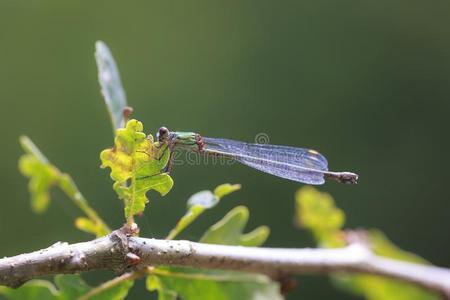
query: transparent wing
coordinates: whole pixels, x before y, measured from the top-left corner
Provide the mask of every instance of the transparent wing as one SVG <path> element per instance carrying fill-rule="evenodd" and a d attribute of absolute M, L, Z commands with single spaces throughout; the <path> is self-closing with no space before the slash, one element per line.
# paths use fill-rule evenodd
<path fill-rule="evenodd" d="M 326 158 L 316 151 L 302 148 L 264 144 L 260 144 L 246 143 L 227 139 L 207 138 L 203 138 L 205 143 L 204 152 L 232 157 L 241 163 L 256 169 L 276 176 L 295 181 L 310 184 L 323 184 L 325 175 L 328 170 L 328 164 Z"/>

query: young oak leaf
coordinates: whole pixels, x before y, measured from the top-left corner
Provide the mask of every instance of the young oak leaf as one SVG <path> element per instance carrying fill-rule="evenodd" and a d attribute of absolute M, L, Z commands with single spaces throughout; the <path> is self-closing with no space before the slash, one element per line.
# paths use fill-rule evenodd
<path fill-rule="evenodd" d="M 52 187 L 57 187 L 61 190 L 85 213 L 88 218 L 84 218 L 84 224 L 90 223 L 96 226 L 91 226 L 89 230 L 85 230 L 86 226 L 83 228 L 77 227 L 90 233 L 94 233 L 98 237 L 108 234 L 110 230 L 103 220 L 102 220 L 81 193 L 72 178 L 67 174 L 62 172 L 47 159 L 33 142 L 26 136 L 20 136 L 20 143 L 26 154 L 22 155 L 19 160 L 19 169 L 23 175 L 30 178 L 29 185 L 29 189 L 31 196 L 31 205 L 33 210 L 38 213 L 44 213 L 48 206 L 50 201 L 50 191 Z"/>
<path fill-rule="evenodd" d="M 239 299 L 264 300 L 282 300 L 279 284 L 264 275 L 218 270 L 208 270 L 182 267 L 166 266 L 159 266 L 153 270 L 153 274 L 147 277 L 147 289 L 151 291 L 158 291 L 158 300 L 173 300 L 177 299 L 192 300 L 220 299 L 225 300 Z M 261 226 L 249 233 L 243 234 L 244 229 L 248 221 L 249 215 L 248 209 L 242 205 L 233 209 L 207 231 L 200 241 L 205 243 L 254 247 L 262 245 L 269 235 L 269 227 Z M 217 196 L 222 196 L 239 188 L 239 185 L 221 185 L 213 192 Z M 205 191 L 204 196 L 191 198 L 189 202 L 202 203 L 207 199 Z"/>
<path fill-rule="evenodd" d="M 223 197 L 241 188 L 241 184 L 230 184 L 226 183 L 216 187 L 213 192 L 206 190 L 198 192 L 190 197 L 187 202 L 187 211 L 183 217 L 179 220 L 174 228 L 170 232 L 166 239 L 173 239 L 200 216 L 206 209 L 210 209 L 217 205 Z"/>
<path fill-rule="evenodd" d="M 120 198 L 124 200 L 125 208 L 125 215 L 129 223 L 133 220 L 133 216 L 143 212 L 148 201 L 145 193 L 152 189 L 155 190 L 163 196 L 169 192 L 173 185 L 173 179 L 167 174 L 162 172 L 163 168 L 167 165 L 169 158 L 169 149 L 165 146 L 160 148 L 158 143 L 154 143 L 151 134 L 147 137 L 143 132 L 143 127 L 142 123 L 134 119 L 128 121 L 125 128 L 117 129 L 113 148 L 102 151 L 100 155 L 102 163 L 101 168 L 109 167 L 111 170 L 110 176 L 115 182 L 113 186 Z"/>
<path fill-rule="evenodd" d="M 125 91 L 122 85 L 118 68 L 111 52 L 107 45 L 101 41 L 97 41 L 95 45 L 96 50 L 95 55 L 98 71 L 98 77 L 101 88 L 101 92 L 110 115 L 112 123 L 114 129 L 121 128 L 125 125 L 126 120 L 126 115 L 127 103 Z"/>
<path fill-rule="evenodd" d="M 46 280 L 36 279 L 29 281 L 20 287 L 15 289 L 4 286 L 0 286 L 0 294 L 10 300 L 19 300 L 23 299 L 32 300 L 61 300 L 78 299 L 88 293 L 92 288 L 82 279 L 80 275 L 60 275 L 55 275 L 54 283 Z M 120 300 L 125 299 L 130 289 L 134 284 L 134 280 L 128 280 L 108 288 L 89 298 L 91 300 Z"/>
<path fill-rule="evenodd" d="M 322 246 L 327 248 L 342 247 L 346 245 L 346 239 L 351 234 L 356 238 L 355 234 L 367 243 L 375 254 L 400 260 L 409 261 L 418 263 L 427 264 L 428 262 L 422 258 L 416 255 L 401 249 L 391 242 L 382 232 L 373 229 L 368 231 L 358 230 L 357 232 L 353 231 L 344 230 L 345 216 L 343 211 L 335 205 L 334 200 L 331 195 L 319 191 L 311 187 L 302 187 L 296 194 L 296 202 L 297 206 L 296 215 L 297 222 L 304 228 L 312 232 L 317 242 Z M 391 279 L 384 278 L 379 276 L 363 274 L 359 275 L 340 273 L 332 276 L 333 282 L 338 286 L 343 289 L 362 296 L 366 299 L 375 299 L 380 300 L 389 299 L 410 300 L 417 299 L 436 300 L 441 298 L 437 295 L 421 288 L 410 284 Z"/>
<path fill-rule="evenodd" d="M 266 275 L 217 270 L 206 270 L 178 267 L 159 267 L 153 274 L 147 277 L 146 284 L 148 291 L 158 291 L 158 300 L 174 300 L 178 299 L 189 300 L 210 300 L 208 299 L 227 300 L 241 299 L 250 300 L 282 300 L 284 299 L 280 292 L 280 288 L 278 283 L 273 281 Z"/>
<path fill-rule="evenodd" d="M 321 192 L 311 187 L 302 187 L 296 194 L 296 222 L 302 227 L 311 231 L 321 246 L 332 247 L 340 247 L 345 245 L 344 235 L 342 233 L 341 228 L 343 227 L 345 220 L 345 215 L 342 210 L 335 206 L 334 199 L 327 193 Z"/>
<path fill-rule="evenodd" d="M 333 283 L 337 286 L 343 289 L 368 299 L 386 300 L 390 299 L 409 300 L 434 300 L 443 299 L 441 296 L 430 291 L 408 283 L 386 278 L 380 276 L 365 274 L 356 275 L 344 274 L 341 274 L 332 276 Z M 393 243 L 380 231 L 376 229 L 371 229 L 366 231 L 362 230 L 358 230 L 355 234 L 362 235 L 374 253 L 378 255 L 400 260 L 412 262 L 420 264 L 431 264 L 421 257 L 413 253 L 403 250 Z"/>
<path fill-rule="evenodd" d="M 96 235 L 98 237 L 104 236 L 110 233 L 110 230 L 107 230 L 103 225 L 103 224 L 98 222 L 98 221 L 83 217 L 78 217 L 75 221 L 75 225 L 79 230 Z"/>
<path fill-rule="evenodd" d="M 229 194 L 239 190 L 241 187 L 241 185 L 239 184 L 231 184 L 225 183 L 227 184 L 222 184 L 216 187 L 213 192 L 215 196 L 219 199 L 220 199 Z"/>
<path fill-rule="evenodd" d="M 32 154 L 24 154 L 19 161 L 19 169 L 23 175 L 30 178 L 29 185 L 29 189 L 31 196 L 31 205 L 34 212 L 39 213 L 45 212 L 48 207 L 50 200 L 50 192 L 51 187 L 57 184 L 60 173 L 58 169 L 46 161 L 41 161 L 39 158 Z"/>
<path fill-rule="evenodd" d="M 268 238 L 270 230 L 267 226 L 260 226 L 248 233 L 243 234 L 243 231 L 248 221 L 249 215 L 248 209 L 244 206 L 237 206 L 228 213 L 218 222 L 209 228 L 205 233 L 199 242 L 213 244 L 236 245 L 251 247 L 256 247 L 262 245 Z"/>

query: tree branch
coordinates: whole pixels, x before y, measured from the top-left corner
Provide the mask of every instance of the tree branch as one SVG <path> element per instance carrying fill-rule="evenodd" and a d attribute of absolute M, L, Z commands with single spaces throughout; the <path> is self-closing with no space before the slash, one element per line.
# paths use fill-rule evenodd
<path fill-rule="evenodd" d="M 345 272 L 373 274 L 397 279 L 424 287 L 450 297 L 450 270 L 443 268 L 400 261 L 378 256 L 372 253 L 366 246 L 356 243 L 344 248 L 330 249 L 308 249 L 261 248 L 205 244 L 179 240 L 172 241 L 134 237 L 123 228 L 105 237 L 77 244 L 57 243 L 45 249 L 0 260 L 0 285 L 16 287 L 33 278 L 46 275 L 73 273 L 102 269 L 108 269 L 118 272 L 122 272 L 130 268 L 140 268 L 152 265 L 172 265 L 211 269 L 220 269 L 263 273 L 275 278 L 288 274 L 323 273 Z"/>

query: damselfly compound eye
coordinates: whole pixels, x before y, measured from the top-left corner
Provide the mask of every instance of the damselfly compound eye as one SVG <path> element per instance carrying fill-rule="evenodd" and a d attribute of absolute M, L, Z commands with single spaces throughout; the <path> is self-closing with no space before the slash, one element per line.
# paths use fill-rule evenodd
<path fill-rule="evenodd" d="M 157 133 L 157 138 L 159 142 L 163 142 L 167 140 L 169 134 L 169 130 L 165 127 L 160 127 Z"/>

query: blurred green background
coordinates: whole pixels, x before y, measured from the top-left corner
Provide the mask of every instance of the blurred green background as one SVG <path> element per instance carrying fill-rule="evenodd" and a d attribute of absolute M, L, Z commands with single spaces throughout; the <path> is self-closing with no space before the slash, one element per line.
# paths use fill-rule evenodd
<path fill-rule="evenodd" d="M 17 172 L 17 159 L 21 153 L 18 136 L 26 133 L 60 169 L 72 174 L 81 190 L 113 228 L 123 223 L 121 204 L 112 190 L 108 171 L 99 169 L 99 152 L 112 144 L 110 122 L 99 93 L 93 43 L 100 39 L 108 44 L 117 60 L 130 105 L 135 109 L 134 117 L 144 122 L 146 131 L 154 133 L 161 124 L 173 129 L 198 131 L 206 136 L 252 141 L 258 133 L 268 134 L 271 143 L 311 147 L 326 155 L 332 169 L 354 171 L 360 174 L 360 185 L 348 186 L 330 182 L 319 189 L 331 193 L 347 214 L 349 227 L 378 227 L 400 246 L 421 255 L 438 265 L 450 267 L 449 210 L 449 185 L 450 41 L 450 3 L 446 1 L 179 1 L 95 1 L 1 0 L 0 5 L 0 126 L 2 135 L 0 185 L 2 192 L 0 211 L 0 256 L 11 255 L 47 246 L 59 240 L 75 242 L 91 238 L 73 228 L 73 220 L 80 212 L 60 193 L 55 193 L 49 211 L 41 217 L 30 211 L 26 180 Z M 175 186 L 166 198 L 150 192 L 151 203 L 139 221 L 144 236 L 163 238 L 185 210 L 185 202 L 192 193 L 226 182 L 242 184 L 243 189 L 225 199 L 219 207 L 204 214 L 182 238 L 197 240 L 203 231 L 234 206 L 244 204 L 251 209 L 249 229 L 262 224 L 270 225 L 272 231 L 267 246 L 301 247 L 314 245 L 310 235 L 293 227 L 294 192 L 301 186 L 236 164 L 231 166 L 178 166 L 174 172 Z M 291 299 L 354 298 L 334 289 L 326 277 L 302 276 Z M 132 290 L 130 299 L 141 299 L 147 294 L 141 282 Z M 93 284 L 112 274 L 92 273 L 85 277 Z"/>

